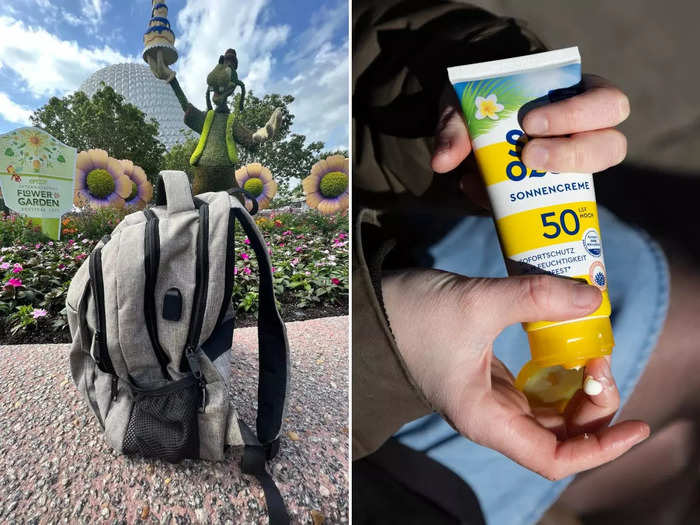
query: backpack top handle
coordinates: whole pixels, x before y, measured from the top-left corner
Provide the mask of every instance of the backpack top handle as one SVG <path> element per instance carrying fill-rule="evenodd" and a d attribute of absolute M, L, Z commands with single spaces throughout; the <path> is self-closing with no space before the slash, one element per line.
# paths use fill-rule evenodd
<path fill-rule="evenodd" d="M 156 188 L 156 205 L 166 205 L 167 209 L 168 215 L 184 211 L 191 211 L 195 208 L 192 196 L 192 192 L 187 174 L 183 171 L 171 170 L 164 170 L 160 172 Z"/>

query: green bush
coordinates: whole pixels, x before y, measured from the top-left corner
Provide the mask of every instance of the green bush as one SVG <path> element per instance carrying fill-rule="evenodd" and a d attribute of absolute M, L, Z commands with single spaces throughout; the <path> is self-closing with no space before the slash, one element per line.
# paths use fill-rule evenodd
<path fill-rule="evenodd" d="M 86 208 L 85 210 L 64 215 L 62 222 L 62 239 L 87 238 L 96 241 L 100 239 L 105 235 L 110 234 L 119 222 L 127 215 L 137 210 L 127 208 L 119 209 L 112 207 L 105 207 L 97 209 Z"/>
<path fill-rule="evenodd" d="M 15 244 L 44 242 L 49 239 L 41 232 L 41 226 L 32 223 L 32 219 L 13 213 L 9 213 L 0 212 L 0 247 L 10 246 Z"/>

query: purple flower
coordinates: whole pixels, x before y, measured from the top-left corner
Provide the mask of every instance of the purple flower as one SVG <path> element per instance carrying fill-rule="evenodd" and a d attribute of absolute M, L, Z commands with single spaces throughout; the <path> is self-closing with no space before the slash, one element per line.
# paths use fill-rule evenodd
<path fill-rule="evenodd" d="M 22 286 L 22 282 L 21 279 L 15 278 L 11 278 L 6 282 L 5 286 L 8 287 L 12 287 L 16 288 Z"/>
<path fill-rule="evenodd" d="M 73 245 L 75 243 L 74 239 L 69 239 L 68 243 L 69 245 Z"/>
<path fill-rule="evenodd" d="M 243 269 L 243 270 L 246 275 L 250 275 L 251 273 L 251 272 L 250 268 L 247 267 Z"/>
<path fill-rule="evenodd" d="M 42 244 L 41 246 L 41 243 L 37 243 L 36 245 L 35 243 L 35 249 L 37 249 L 41 248 Z"/>
<path fill-rule="evenodd" d="M 49 241 L 48 244 L 49 246 L 53 246 L 54 244 L 54 242 L 53 241 Z"/>
<path fill-rule="evenodd" d="M 15 263 L 12 270 L 13 273 L 20 273 L 23 269 L 23 268 L 19 263 Z"/>
<path fill-rule="evenodd" d="M 303 248 L 300 246 L 299 246 L 295 248 L 295 250 L 297 253 L 301 252 Z"/>
<path fill-rule="evenodd" d="M 238 268 L 236 267 L 234 267 L 234 275 L 237 275 L 238 273 Z"/>
<path fill-rule="evenodd" d="M 32 313 L 33 318 L 36 319 L 47 316 L 47 311 L 44 309 L 37 309 L 35 308 Z"/>
<path fill-rule="evenodd" d="M 249 260 L 250 258 L 248 254 L 246 253 L 241 253 L 241 258 L 244 260 Z"/>
<path fill-rule="evenodd" d="M 4 263 L 0 264 L 0 270 L 5 270 L 9 269 L 11 265 L 7 262 L 2 262 Z"/>
<path fill-rule="evenodd" d="M 244 244 L 249 245 L 250 245 L 250 241 L 248 237 L 247 236 L 244 240 Z"/>
<path fill-rule="evenodd" d="M 284 232 L 283 231 L 282 236 L 286 236 L 292 234 L 292 231 L 290 230 L 288 230 Z"/>

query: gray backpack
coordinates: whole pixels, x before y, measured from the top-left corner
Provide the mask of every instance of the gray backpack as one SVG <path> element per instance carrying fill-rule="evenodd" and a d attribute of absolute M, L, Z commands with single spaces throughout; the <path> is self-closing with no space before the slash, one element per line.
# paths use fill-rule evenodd
<path fill-rule="evenodd" d="M 286 331 L 275 302 L 271 269 L 266 245 L 250 214 L 233 194 L 237 191 L 204 193 L 193 198 L 185 172 L 162 171 L 158 182 L 156 206 L 126 216 L 110 234 L 101 240 L 73 278 L 68 291 L 66 307 L 72 340 L 70 363 L 73 380 L 94 413 L 110 446 L 120 453 L 159 458 L 173 463 L 188 458 L 223 461 L 225 447 L 244 447 L 242 472 L 256 476 L 263 486 L 271 523 L 286 523 L 289 519 L 279 492 L 264 465 L 277 454 L 288 386 L 289 356 Z M 234 312 L 231 305 L 235 264 L 234 243 L 236 221 L 241 225 L 253 248 L 259 265 L 259 304 L 258 327 L 259 355 L 257 435 L 238 417 L 228 394 L 231 371 Z"/>

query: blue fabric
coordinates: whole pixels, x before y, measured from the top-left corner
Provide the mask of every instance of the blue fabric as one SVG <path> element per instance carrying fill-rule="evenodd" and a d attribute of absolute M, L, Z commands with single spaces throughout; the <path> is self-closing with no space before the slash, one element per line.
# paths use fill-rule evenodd
<path fill-rule="evenodd" d="M 616 344 L 613 352 L 612 369 L 624 404 L 639 379 L 659 336 L 666 314 L 669 296 L 669 272 L 663 253 L 658 245 L 644 232 L 623 223 L 607 210 L 599 209 L 605 261 L 610 285 L 609 290 L 613 313 L 611 317 Z M 430 457 L 450 468 L 468 482 L 476 492 L 489 525 L 530 525 L 536 522 L 572 480 L 573 476 L 557 482 L 551 482 L 522 467 L 498 453 L 469 441 L 458 434 L 439 415 L 429 415 L 406 425 L 395 435 L 402 443 L 412 448 L 427 451 Z M 490 218 L 470 217 L 463 220 L 444 238 L 430 250 L 435 259 L 435 268 L 471 276 L 488 277 L 505 277 L 506 273 L 493 223 Z M 515 375 L 530 358 L 526 335 L 520 325 L 513 325 L 504 330 L 495 341 L 494 352 Z"/>

